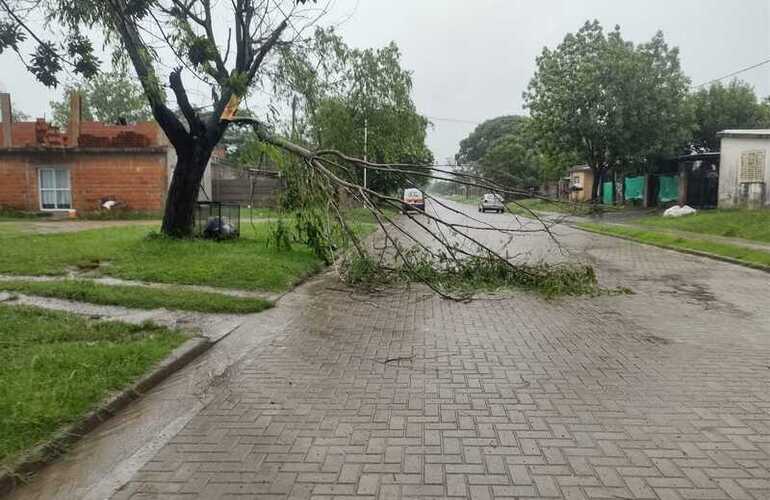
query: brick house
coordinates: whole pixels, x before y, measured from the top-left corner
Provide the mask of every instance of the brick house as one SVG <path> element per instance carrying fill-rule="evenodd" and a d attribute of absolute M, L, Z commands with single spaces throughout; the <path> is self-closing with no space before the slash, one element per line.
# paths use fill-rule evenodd
<path fill-rule="evenodd" d="M 103 202 L 109 199 L 114 200 L 130 211 L 158 212 L 163 210 L 167 191 L 176 161 L 175 151 L 156 122 L 145 122 L 123 125 L 81 121 L 80 96 L 73 96 L 70 106 L 70 124 L 64 132 L 41 119 L 31 122 L 12 122 L 10 94 L 0 94 L 0 113 L 2 120 L 0 131 L 0 207 L 30 212 L 50 212 L 65 211 L 90 212 L 100 210 Z M 210 193 L 210 177 L 206 176 L 201 192 Z"/>

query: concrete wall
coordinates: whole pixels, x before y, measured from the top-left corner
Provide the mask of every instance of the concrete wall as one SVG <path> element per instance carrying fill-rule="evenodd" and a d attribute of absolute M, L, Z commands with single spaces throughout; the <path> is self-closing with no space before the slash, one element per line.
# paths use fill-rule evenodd
<path fill-rule="evenodd" d="M 263 175 L 242 169 L 229 167 L 221 165 L 214 165 L 212 175 L 212 191 L 214 201 L 239 204 L 243 206 L 251 205 L 255 207 L 272 207 L 276 206 L 283 188 L 283 182 L 279 177 L 271 175 Z"/>
<path fill-rule="evenodd" d="M 721 142 L 721 156 L 719 178 L 719 199 L 718 204 L 720 208 L 734 208 L 742 206 L 770 207 L 770 194 L 768 190 L 770 183 L 770 138 L 732 137 L 722 137 Z M 742 186 L 739 180 L 739 176 L 742 154 L 748 151 L 764 151 L 764 183 L 757 183 Z"/>
<path fill-rule="evenodd" d="M 78 211 L 95 211 L 100 209 L 101 198 L 111 197 L 126 204 L 128 211 L 161 211 L 164 205 L 167 188 L 166 152 L 139 152 L 79 153 L 65 150 L 34 153 L 24 152 L 17 153 L 5 152 L 0 155 L 0 206 L 26 211 L 40 211 L 38 183 L 38 172 L 40 168 L 64 168 L 69 169 L 72 205 Z"/>

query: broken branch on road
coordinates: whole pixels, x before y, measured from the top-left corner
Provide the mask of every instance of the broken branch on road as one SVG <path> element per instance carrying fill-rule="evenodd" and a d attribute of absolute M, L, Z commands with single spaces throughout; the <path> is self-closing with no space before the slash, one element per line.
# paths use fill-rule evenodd
<path fill-rule="evenodd" d="M 355 285 L 420 282 L 445 299 L 464 301 L 471 299 L 476 288 L 493 289 L 516 287 L 537 290 L 547 296 L 592 293 L 597 287 L 595 275 L 590 266 L 570 264 L 520 264 L 485 241 L 484 233 L 496 232 L 503 236 L 503 249 L 517 233 L 543 233 L 562 250 L 551 228 L 556 222 L 544 219 L 526 206 L 513 201 L 528 216 L 525 220 L 513 214 L 503 222 L 484 220 L 460 210 L 429 194 L 424 195 L 431 204 L 412 213 L 401 199 L 359 181 L 359 173 L 365 169 L 390 176 L 406 188 L 423 186 L 426 180 L 448 181 L 463 186 L 486 189 L 499 195 L 530 196 L 528 192 L 503 186 L 472 174 L 447 170 L 428 165 L 404 164 L 384 164 L 356 158 L 335 150 L 313 151 L 273 133 L 261 122 L 252 118 L 231 117 L 226 119 L 233 124 L 250 127 L 261 141 L 289 154 L 295 161 L 291 173 L 302 188 L 297 191 L 301 206 L 325 211 L 327 220 L 339 229 L 333 231 L 326 225 L 312 234 L 317 240 L 335 232 L 345 243 L 328 242 L 320 244 L 328 262 L 335 262 L 334 255 L 342 254 L 338 271 L 343 280 Z M 377 237 L 381 245 L 365 244 L 343 215 L 345 202 L 364 207 L 381 230 Z M 392 217 L 392 211 L 402 212 L 403 218 Z"/>

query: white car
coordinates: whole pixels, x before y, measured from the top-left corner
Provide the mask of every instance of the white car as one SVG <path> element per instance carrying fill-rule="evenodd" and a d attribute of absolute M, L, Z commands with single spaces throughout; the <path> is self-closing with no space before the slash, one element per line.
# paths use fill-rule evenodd
<path fill-rule="evenodd" d="M 406 188 L 404 192 L 402 200 L 402 213 L 405 213 L 409 210 L 415 210 L 424 212 L 425 208 L 425 201 L 423 192 L 415 188 Z"/>
<path fill-rule="evenodd" d="M 487 193 L 482 196 L 478 208 L 479 212 L 494 211 L 494 212 L 503 213 L 505 210 L 505 208 L 502 197 L 498 194 L 494 193 Z"/>

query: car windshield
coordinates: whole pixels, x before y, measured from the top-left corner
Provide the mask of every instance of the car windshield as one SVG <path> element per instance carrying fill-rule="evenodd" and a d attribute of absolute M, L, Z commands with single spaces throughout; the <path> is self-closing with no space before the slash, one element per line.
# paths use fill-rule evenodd
<path fill-rule="evenodd" d="M 500 199 L 497 195 L 493 194 L 486 194 L 484 197 L 485 201 L 489 202 L 500 201 Z"/>

